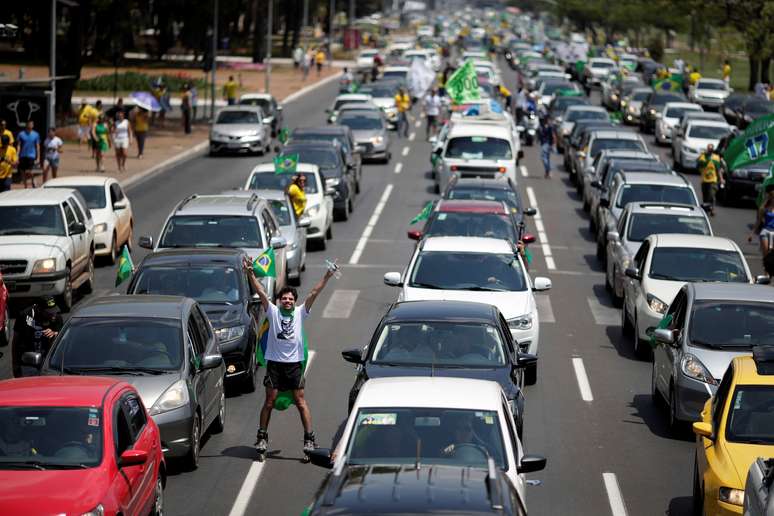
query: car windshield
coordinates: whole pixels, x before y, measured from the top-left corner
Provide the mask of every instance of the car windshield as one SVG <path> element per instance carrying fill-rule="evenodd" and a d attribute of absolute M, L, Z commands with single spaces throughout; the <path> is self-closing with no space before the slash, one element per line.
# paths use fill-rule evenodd
<path fill-rule="evenodd" d="M 674 94 L 667 93 L 663 94 L 656 93 L 653 97 L 650 102 L 650 107 L 662 106 L 668 102 L 677 102 L 681 101 L 685 102 L 684 97 Z"/>
<path fill-rule="evenodd" d="M 452 212 L 440 212 L 435 214 L 425 229 L 425 234 L 429 236 L 461 236 L 484 237 L 505 239 L 516 242 L 517 238 L 514 227 L 509 216 L 490 213 Z"/>
<path fill-rule="evenodd" d="M 251 216 L 191 216 L 174 216 L 168 222 L 162 235 L 160 244 L 160 248 L 187 247 L 216 247 L 239 248 L 264 248 L 257 219 Z"/>
<path fill-rule="evenodd" d="M 446 158 L 465 159 L 506 160 L 513 160 L 511 146 L 507 140 L 482 136 L 469 136 L 467 137 L 456 137 L 451 139 L 447 145 L 446 154 Z"/>
<path fill-rule="evenodd" d="M 580 97 L 559 97 L 554 100 L 551 108 L 554 113 L 558 115 L 565 112 L 567 108 L 573 105 L 581 105 L 588 104 L 587 99 Z"/>
<path fill-rule="evenodd" d="M 158 319 L 147 317 L 124 318 L 118 315 L 111 317 L 75 318 L 70 320 L 68 324 L 63 330 L 49 360 L 49 368 L 54 371 L 62 371 L 74 374 L 90 374 L 99 373 L 120 374 L 124 371 L 128 374 L 146 372 L 150 374 L 180 369 L 184 355 L 180 321 Z"/>
<path fill-rule="evenodd" d="M 608 120 L 608 115 L 605 111 L 591 110 L 574 110 L 566 113 L 566 121 L 575 121 L 580 119 L 593 120 Z"/>
<path fill-rule="evenodd" d="M 642 91 L 634 92 L 632 96 L 632 100 L 634 101 L 638 101 L 642 102 L 646 100 L 649 96 L 651 92 L 646 90 L 647 91 Z"/>
<path fill-rule="evenodd" d="M 241 99 L 239 103 L 242 105 L 256 106 L 261 108 L 264 113 L 270 113 L 271 102 L 267 99 L 261 98 L 248 98 L 246 99 Z"/>
<path fill-rule="evenodd" d="M 408 72 L 406 71 L 385 71 L 382 76 L 383 79 L 390 78 L 394 78 L 404 80 L 406 79 Z"/>
<path fill-rule="evenodd" d="M 651 202 L 660 203 L 683 204 L 694 206 L 698 204 L 690 188 L 678 186 L 638 184 L 631 185 L 627 184 L 622 187 L 616 206 L 622 208 L 631 202 Z"/>
<path fill-rule="evenodd" d="M 707 82 L 699 81 L 697 85 L 697 89 L 709 90 L 720 91 L 726 91 L 726 85 L 722 83 L 711 82 Z"/>
<path fill-rule="evenodd" d="M 339 99 L 335 101 L 334 105 L 333 110 L 336 111 L 342 106 L 346 104 L 360 104 L 368 102 L 371 99 L 362 98 L 364 99 Z"/>
<path fill-rule="evenodd" d="M 730 132 L 730 128 L 722 126 L 708 126 L 694 125 L 689 128 L 688 135 L 689 137 L 701 139 L 719 139 L 721 138 Z"/>
<path fill-rule="evenodd" d="M 58 205 L 28 206 L 0 206 L 0 235 L 39 235 L 66 236 L 61 210 Z"/>
<path fill-rule="evenodd" d="M 691 317 L 689 336 L 691 345 L 712 348 L 750 349 L 754 346 L 765 345 L 774 345 L 774 304 L 767 302 L 737 301 L 698 301 L 694 305 Z"/>
<path fill-rule="evenodd" d="M 527 291 L 527 283 L 519 261 L 511 254 L 503 254 L 463 252 L 425 251 L 421 252 L 415 263 L 409 284 L 410 287 L 446 290 L 501 291 Z"/>
<path fill-rule="evenodd" d="M 101 463 L 103 446 L 103 418 L 102 410 L 96 407 L 48 407 L 26 406 L 2 406 L 0 410 L 0 470 L 80 469 L 94 467 Z"/>
<path fill-rule="evenodd" d="M 542 95 L 552 95 L 558 91 L 566 89 L 576 91 L 578 91 L 577 87 L 573 84 L 561 82 L 560 83 L 552 82 L 544 83 L 542 90 Z"/>
<path fill-rule="evenodd" d="M 479 187 L 460 187 L 458 186 L 450 190 L 448 194 L 448 199 L 457 200 L 483 200 L 505 202 L 511 208 L 514 213 L 520 210 L 518 199 L 515 192 L 510 189 L 491 188 Z"/>
<path fill-rule="evenodd" d="M 725 436 L 727 441 L 732 442 L 762 445 L 774 445 L 774 411 L 771 407 L 774 396 L 774 386 L 766 385 L 740 385 L 735 390 L 729 406 Z"/>
<path fill-rule="evenodd" d="M 424 408 L 402 408 L 363 408 L 358 411 L 348 445 L 347 458 L 349 464 L 414 464 L 419 463 L 431 465 L 486 466 L 490 456 L 498 467 L 505 470 L 508 466 L 505 456 L 504 442 L 497 411 L 491 411 Z"/>
<path fill-rule="evenodd" d="M 223 111 L 218 116 L 216 124 L 256 124 L 260 123 L 257 113 L 252 111 Z"/>
<path fill-rule="evenodd" d="M 282 153 L 286 155 L 299 154 L 299 162 L 304 163 L 316 164 L 321 169 L 325 169 L 336 168 L 339 164 L 339 152 L 331 146 L 330 148 L 320 148 L 310 147 L 303 145 L 288 147 Z"/>
<path fill-rule="evenodd" d="M 671 107 L 666 110 L 665 117 L 668 118 L 676 118 L 678 119 L 682 117 L 685 112 L 692 111 L 701 111 L 698 109 L 693 109 L 685 107 Z"/>
<path fill-rule="evenodd" d="M 304 131 L 300 132 L 293 132 L 290 138 L 294 141 L 324 141 L 335 142 L 339 144 L 348 152 L 350 152 L 349 138 L 345 135 L 340 133 L 327 132 L 323 133 L 318 133 Z"/>
<path fill-rule="evenodd" d="M 638 139 L 603 138 L 595 138 L 591 146 L 590 155 L 595 156 L 603 150 L 630 150 L 648 152 L 643 143 Z"/>
<path fill-rule="evenodd" d="M 89 209 L 102 209 L 106 207 L 107 201 L 104 186 L 98 185 L 94 186 L 82 185 L 57 185 L 52 187 L 55 188 L 75 189 L 83 196 Z M 51 186 L 47 186 L 47 188 L 51 188 Z"/>
<path fill-rule="evenodd" d="M 292 181 L 294 174 L 276 174 L 272 171 L 270 172 L 261 172 L 253 174 L 250 181 L 249 189 L 262 190 L 260 189 L 271 190 L 280 190 L 284 192 Z M 313 194 L 318 193 L 318 185 L 316 179 L 315 174 L 311 172 L 298 172 L 294 175 L 302 175 L 306 177 L 306 183 L 304 188 L 305 194 Z"/>
<path fill-rule="evenodd" d="M 703 248 L 658 247 L 653 251 L 649 274 L 650 278 L 674 281 L 709 282 L 727 282 L 748 283 L 748 278 L 742 258 L 738 252 Z"/>
<path fill-rule="evenodd" d="M 201 303 L 235 303 L 240 301 L 240 288 L 239 271 L 233 267 L 223 266 L 194 266 L 188 265 L 184 267 L 168 267 L 150 266 L 141 268 L 137 279 L 133 284 L 132 294 L 171 295 L 189 297 L 195 299 Z"/>
<path fill-rule="evenodd" d="M 645 240 L 649 236 L 653 234 L 669 233 L 690 234 L 709 235 L 710 231 L 707 223 L 703 217 L 668 214 L 637 213 L 632 215 L 628 233 L 628 240 L 632 242 L 640 242 Z"/>
<path fill-rule="evenodd" d="M 274 214 L 280 226 L 290 226 L 292 222 L 290 208 L 287 201 L 281 200 L 269 200 L 268 202 L 271 207 Z"/>
<path fill-rule="evenodd" d="M 368 87 L 366 92 L 366 88 L 363 88 L 364 93 L 368 93 L 374 98 L 391 98 L 395 95 L 397 88 L 393 86 L 382 86 L 377 85 Z"/>
<path fill-rule="evenodd" d="M 374 364 L 429 366 L 442 367 L 457 367 L 461 366 L 478 367 L 497 367 L 506 365 L 506 355 L 501 337 L 496 327 L 486 323 L 430 322 L 408 322 L 387 324 L 382 328 L 371 359 Z"/>
<path fill-rule="evenodd" d="M 376 130 L 383 129 L 382 121 L 380 118 L 371 116 L 347 116 L 339 119 L 337 123 L 348 127 L 354 131 L 357 130 Z"/>

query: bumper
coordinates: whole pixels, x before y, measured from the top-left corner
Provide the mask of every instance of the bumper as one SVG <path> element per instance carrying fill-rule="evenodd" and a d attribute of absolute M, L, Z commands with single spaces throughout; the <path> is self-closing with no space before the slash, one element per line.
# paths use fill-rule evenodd
<path fill-rule="evenodd" d="M 231 343 L 226 343 L 220 346 L 220 351 L 224 360 L 226 368 L 225 378 L 228 379 L 244 375 L 249 365 L 252 352 L 252 346 L 248 346 L 248 338 L 255 338 L 251 335 L 248 337 L 243 338 Z"/>
<path fill-rule="evenodd" d="M 637 330 L 639 333 L 639 338 L 647 342 L 651 339 L 646 333 L 647 328 L 652 327 L 656 327 L 662 319 L 664 315 L 653 311 L 648 307 L 638 303 L 637 310 Z"/>
<path fill-rule="evenodd" d="M 675 393 L 677 405 L 676 410 L 677 418 L 684 421 L 695 421 L 699 420 L 705 403 L 716 391 L 717 387 L 687 377 L 681 373 L 677 373 L 675 380 Z"/>
<path fill-rule="evenodd" d="M 258 152 L 264 150 L 266 145 L 261 138 L 254 138 L 256 139 L 244 140 L 232 140 L 226 141 L 210 140 L 210 151 L 215 153 L 220 152 Z"/>
<path fill-rule="evenodd" d="M 524 352 L 536 355 L 538 354 L 539 346 L 539 319 L 533 315 L 533 325 L 531 329 L 527 330 L 510 329 L 511 334 L 518 344 L 521 352 Z"/>
<path fill-rule="evenodd" d="M 63 293 L 65 289 L 65 281 L 66 271 L 56 273 L 23 278 L 5 277 L 4 282 L 11 298 L 20 298 L 39 297 L 49 295 L 59 295 Z"/>
<path fill-rule="evenodd" d="M 747 179 L 743 179 L 731 177 L 726 177 L 726 195 L 731 197 L 740 198 L 757 198 L 758 194 L 758 190 L 757 189 L 761 183 L 761 181 Z"/>
<path fill-rule="evenodd" d="M 317 214 L 312 217 L 310 216 L 311 223 L 307 230 L 307 239 L 324 239 L 327 228 L 326 212 L 321 207 Z"/>
<path fill-rule="evenodd" d="M 191 445 L 191 434 L 193 423 L 194 412 L 190 406 L 186 406 L 160 414 L 152 416 L 159 428 L 161 441 L 162 449 L 166 457 L 180 457 L 186 455 L 190 449 Z"/>
<path fill-rule="evenodd" d="M 109 227 L 108 230 L 100 233 L 95 233 L 94 239 L 95 249 L 95 255 L 100 256 L 109 255 L 111 251 L 112 233 L 112 228 Z"/>
<path fill-rule="evenodd" d="M 725 99 L 715 99 L 697 98 L 693 101 L 699 105 L 706 109 L 713 110 L 719 110 L 725 101 Z"/>
<path fill-rule="evenodd" d="M 369 142 L 358 142 L 357 144 L 361 151 L 362 160 L 383 159 L 388 158 L 389 152 L 389 147 L 385 144 L 376 145 Z"/>

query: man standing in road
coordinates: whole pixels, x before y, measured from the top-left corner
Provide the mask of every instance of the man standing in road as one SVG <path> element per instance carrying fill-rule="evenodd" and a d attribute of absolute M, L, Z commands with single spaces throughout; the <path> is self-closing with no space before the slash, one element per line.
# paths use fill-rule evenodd
<path fill-rule="evenodd" d="M 408 112 L 411 106 L 411 101 L 410 97 L 404 88 L 401 87 L 395 96 L 395 102 L 398 112 L 397 132 L 400 137 L 401 133 L 404 137 L 408 137 L 409 125 L 408 118 Z"/>
<path fill-rule="evenodd" d="M 39 133 L 33 129 L 35 123 L 31 120 L 27 120 L 25 129 L 18 134 L 16 141 L 19 158 L 19 162 L 18 169 L 22 176 L 24 183 L 24 187 L 28 188 L 28 178 L 33 189 L 35 187 L 33 175 L 32 171 L 36 162 L 41 160 L 42 156 L 40 149 L 41 141 Z"/>
<path fill-rule="evenodd" d="M 701 175 L 702 201 L 711 216 L 715 216 L 715 201 L 718 187 L 724 187 L 724 181 L 721 172 L 721 158 L 714 150 L 713 144 L 708 144 L 706 150 L 697 158 L 697 167 Z"/>
<path fill-rule="evenodd" d="M 228 81 L 224 84 L 223 89 L 223 95 L 228 105 L 235 105 L 237 101 L 237 97 L 236 97 L 238 85 L 233 76 L 229 76 Z"/>
<path fill-rule="evenodd" d="M 548 122 L 546 117 L 542 116 L 540 119 L 540 124 L 537 135 L 541 146 L 541 155 L 545 173 L 545 178 L 550 178 L 551 166 L 550 159 L 552 150 L 554 143 L 554 136 L 552 128 Z"/>
<path fill-rule="evenodd" d="M 424 107 L 427 121 L 426 126 L 426 139 L 428 139 L 436 134 L 438 126 L 441 107 L 441 99 L 436 88 L 433 88 L 426 96 L 424 100 Z"/>
<path fill-rule="evenodd" d="M 15 320 L 12 347 L 12 367 L 13 377 L 22 377 L 24 372 L 22 365 L 21 358 L 24 352 L 39 352 L 44 358 L 48 352 L 53 341 L 63 326 L 63 321 L 59 310 L 53 297 L 47 296 L 21 311 Z"/>
<path fill-rule="evenodd" d="M 302 305 L 297 305 L 298 294 L 295 288 L 285 286 L 277 293 L 278 307 L 269 299 L 253 271 L 252 264 L 245 259 L 244 265 L 252 288 L 259 295 L 265 315 L 268 321 L 267 343 L 264 355 L 266 359 L 266 375 L 263 382 L 266 389 L 265 401 L 261 410 L 256 442 L 256 451 L 263 456 L 268 448 L 268 428 L 275 401 L 280 391 L 292 390 L 294 402 L 299 412 L 304 430 L 304 453 L 313 450 L 316 446 L 310 411 L 304 396 L 305 381 L 302 366 L 304 358 L 304 322 L 308 315 L 314 302 L 334 272 L 328 269 L 322 279 L 314 286 Z"/>

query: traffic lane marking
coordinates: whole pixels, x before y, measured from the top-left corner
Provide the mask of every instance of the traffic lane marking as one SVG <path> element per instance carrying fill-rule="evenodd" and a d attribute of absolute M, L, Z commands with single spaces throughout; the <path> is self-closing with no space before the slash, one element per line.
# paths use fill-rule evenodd
<path fill-rule="evenodd" d="M 528 177 L 528 171 L 526 166 L 522 165 L 518 168 L 520 168 L 521 175 L 524 177 Z"/>
<path fill-rule="evenodd" d="M 536 213 L 533 217 L 537 232 L 547 269 L 554 271 L 556 268 L 555 261 L 554 261 L 551 248 L 549 244 L 547 235 L 544 228 L 540 211 L 534 191 L 533 187 L 527 187 L 526 191 L 531 207 L 535 209 Z"/>
<path fill-rule="evenodd" d="M 627 512 L 626 508 L 616 475 L 614 473 L 606 472 L 603 475 L 603 479 L 609 502 L 612 516 L 627 516 Z"/>
<path fill-rule="evenodd" d="M 322 313 L 322 318 L 339 319 L 348 319 L 356 303 L 360 290 L 354 290 L 338 289 L 333 291 Z"/>
<path fill-rule="evenodd" d="M 416 133 L 415 132 L 411 132 L 408 139 L 410 141 L 414 141 L 416 137 Z"/>
<path fill-rule="evenodd" d="M 405 157 L 406 156 L 409 154 L 410 150 L 411 149 L 407 146 L 405 146 L 402 150 L 401 154 Z"/>
<path fill-rule="evenodd" d="M 535 297 L 539 318 L 540 323 L 555 323 L 556 321 L 549 295 L 536 294 Z"/>
<path fill-rule="evenodd" d="M 357 264 L 364 250 L 370 236 L 374 228 L 377 223 L 386 203 L 393 189 L 393 184 L 388 184 L 375 208 L 373 213 L 366 226 L 348 262 L 351 265 Z"/>
<path fill-rule="evenodd" d="M 593 401 L 593 396 L 586 371 L 582 358 L 578 357 L 572 358 L 572 363 L 582 400 L 588 402 Z"/>
<path fill-rule="evenodd" d="M 404 163 L 400 162 L 395 165 L 394 172 L 395 174 L 399 174 L 402 170 L 403 166 L 403 164 Z"/>

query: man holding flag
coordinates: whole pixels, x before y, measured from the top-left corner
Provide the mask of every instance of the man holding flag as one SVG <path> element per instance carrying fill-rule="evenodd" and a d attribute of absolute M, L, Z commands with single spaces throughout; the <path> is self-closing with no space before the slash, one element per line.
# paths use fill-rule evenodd
<path fill-rule="evenodd" d="M 264 353 L 266 361 L 266 375 L 263 382 L 266 389 L 265 401 L 261 409 L 255 449 L 262 458 L 268 448 L 268 427 L 271 415 L 280 391 L 292 391 L 293 401 L 299 412 L 304 430 L 304 442 L 303 447 L 305 454 L 316 447 L 310 411 L 304 396 L 304 373 L 303 369 L 305 361 L 304 322 L 309 313 L 314 302 L 334 272 L 330 267 L 323 277 L 314 287 L 301 305 L 297 305 L 298 294 L 295 288 L 283 287 L 277 294 L 278 306 L 270 300 L 256 276 L 255 265 L 246 260 L 244 266 L 251 285 L 260 298 L 268 325 L 266 347 Z"/>

